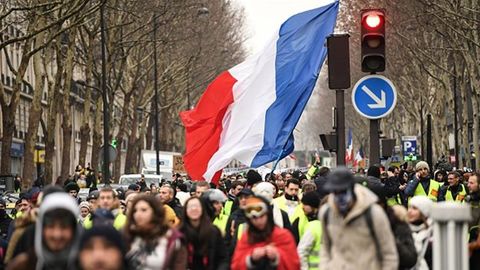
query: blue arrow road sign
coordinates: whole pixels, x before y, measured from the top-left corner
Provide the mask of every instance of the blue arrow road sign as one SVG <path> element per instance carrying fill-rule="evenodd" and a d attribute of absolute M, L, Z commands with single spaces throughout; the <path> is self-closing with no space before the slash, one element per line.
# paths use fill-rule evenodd
<path fill-rule="evenodd" d="M 352 102 L 356 111 L 361 115 L 369 119 L 378 119 L 387 116 L 395 107 L 397 99 L 397 95 L 395 87 L 391 81 L 385 77 L 380 75 L 369 75 L 360 79 L 355 85 L 352 91 Z"/>

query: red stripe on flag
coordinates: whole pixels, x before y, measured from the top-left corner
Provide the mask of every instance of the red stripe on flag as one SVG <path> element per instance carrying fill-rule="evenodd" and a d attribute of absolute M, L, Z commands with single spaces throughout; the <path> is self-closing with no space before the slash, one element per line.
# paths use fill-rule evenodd
<path fill-rule="evenodd" d="M 185 127 L 186 131 L 186 151 L 183 157 L 185 168 L 192 179 L 197 180 L 201 180 L 207 168 L 209 161 L 213 155 L 219 148 L 221 134 L 223 130 L 222 122 L 228 108 L 233 102 L 233 86 L 237 81 L 227 70 L 218 76 L 208 87 L 193 110 L 181 112 L 180 116 Z M 222 171 L 216 173 L 212 182 L 217 183 Z"/>

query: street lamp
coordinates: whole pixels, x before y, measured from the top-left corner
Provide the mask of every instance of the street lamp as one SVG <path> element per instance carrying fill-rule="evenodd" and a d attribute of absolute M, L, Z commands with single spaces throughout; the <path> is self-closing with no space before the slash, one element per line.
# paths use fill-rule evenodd
<path fill-rule="evenodd" d="M 154 57 L 154 115 L 155 119 L 154 123 L 155 127 L 155 141 L 156 163 L 156 174 L 160 176 L 160 168 L 159 147 L 159 126 L 158 95 L 158 78 L 157 55 L 157 44 L 156 40 L 158 23 L 157 25 L 157 18 L 154 13 L 153 22 L 153 35 Z"/>
<path fill-rule="evenodd" d="M 203 6 L 197 9 L 197 17 L 201 18 L 209 16 L 210 12 L 208 8 Z M 192 109 L 190 93 L 190 89 L 188 89 L 187 92 L 187 110 L 191 110 Z"/>

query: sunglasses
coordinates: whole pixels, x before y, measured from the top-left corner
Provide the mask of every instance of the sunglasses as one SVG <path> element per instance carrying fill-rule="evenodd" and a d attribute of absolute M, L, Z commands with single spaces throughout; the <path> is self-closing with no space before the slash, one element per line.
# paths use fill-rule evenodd
<path fill-rule="evenodd" d="M 260 204 L 250 205 L 246 207 L 245 212 L 246 217 L 250 219 L 253 218 L 257 218 L 261 217 L 267 213 L 267 207 L 265 204 L 261 203 Z"/>

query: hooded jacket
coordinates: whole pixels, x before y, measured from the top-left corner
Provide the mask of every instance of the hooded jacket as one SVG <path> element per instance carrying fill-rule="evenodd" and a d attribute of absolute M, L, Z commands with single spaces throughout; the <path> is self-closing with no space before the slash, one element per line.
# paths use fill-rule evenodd
<path fill-rule="evenodd" d="M 78 245 L 81 226 L 75 223 L 73 239 L 68 247 L 60 252 L 56 253 L 50 252 L 43 242 L 42 236 L 44 219 L 46 213 L 60 209 L 65 210 L 72 214 L 73 221 L 79 216 L 79 211 L 77 203 L 72 197 L 65 193 L 55 193 L 47 196 L 40 206 L 38 217 L 35 226 L 34 247 L 24 253 L 19 254 L 9 265 L 7 269 L 34 269 L 39 270 L 46 269 L 50 270 L 65 269 L 75 269 L 75 260 L 78 253 Z"/>
<path fill-rule="evenodd" d="M 75 220 L 79 215 L 79 210 L 77 202 L 72 197 L 65 193 L 54 193 L 45 198 L 45 200 L 40 206 L 38 219 L 36 223 L 36 227 L 35 242 L 34 246 L 37 259 L 36 269 L 39 270 L 47 268 L 49 269 L 73 269 L 73 265 L 78 252 L 78 246 L 81 227 L 77 224 L 74 229 L 74 233 L 72 241 L 67 249 L 61 251 L 61 254 L 50 252 L 43 242 L 42 239 L 43 226 L 45 214 L 51 211 L 55 211 L 57 209 L 64 209 L 71 213 Z"/>
<path fill-rule="evenodd" d="M 394 237 L 387 216 L 382 208 L 375 203 L 377 199 L 376 195 L 366 188 L 358 184 L 354 185 L 355 203 L 345 217 L 340 214 L 335 205 L 333 196 L 329 195 L 327 204 L 322 207 L 319 215 L 322 222 L 322 244 L 320 250 L 320 269 L 343 269 L 347 270 L 354 269 L 387 270 L 397 270 L 399 261 Z M 370 206 L 373 228 L 378 240 L 380 252 L 383 258 L 381 263 L 377 258 L 375 241 L 372 237 L 369 231 L 366 219 L 364 214 Z M 325 222 L 325 217 L 328 213 L 328 222 Z M 358 255 L 360 250 L 362 251 L 361 256 Z"/>

